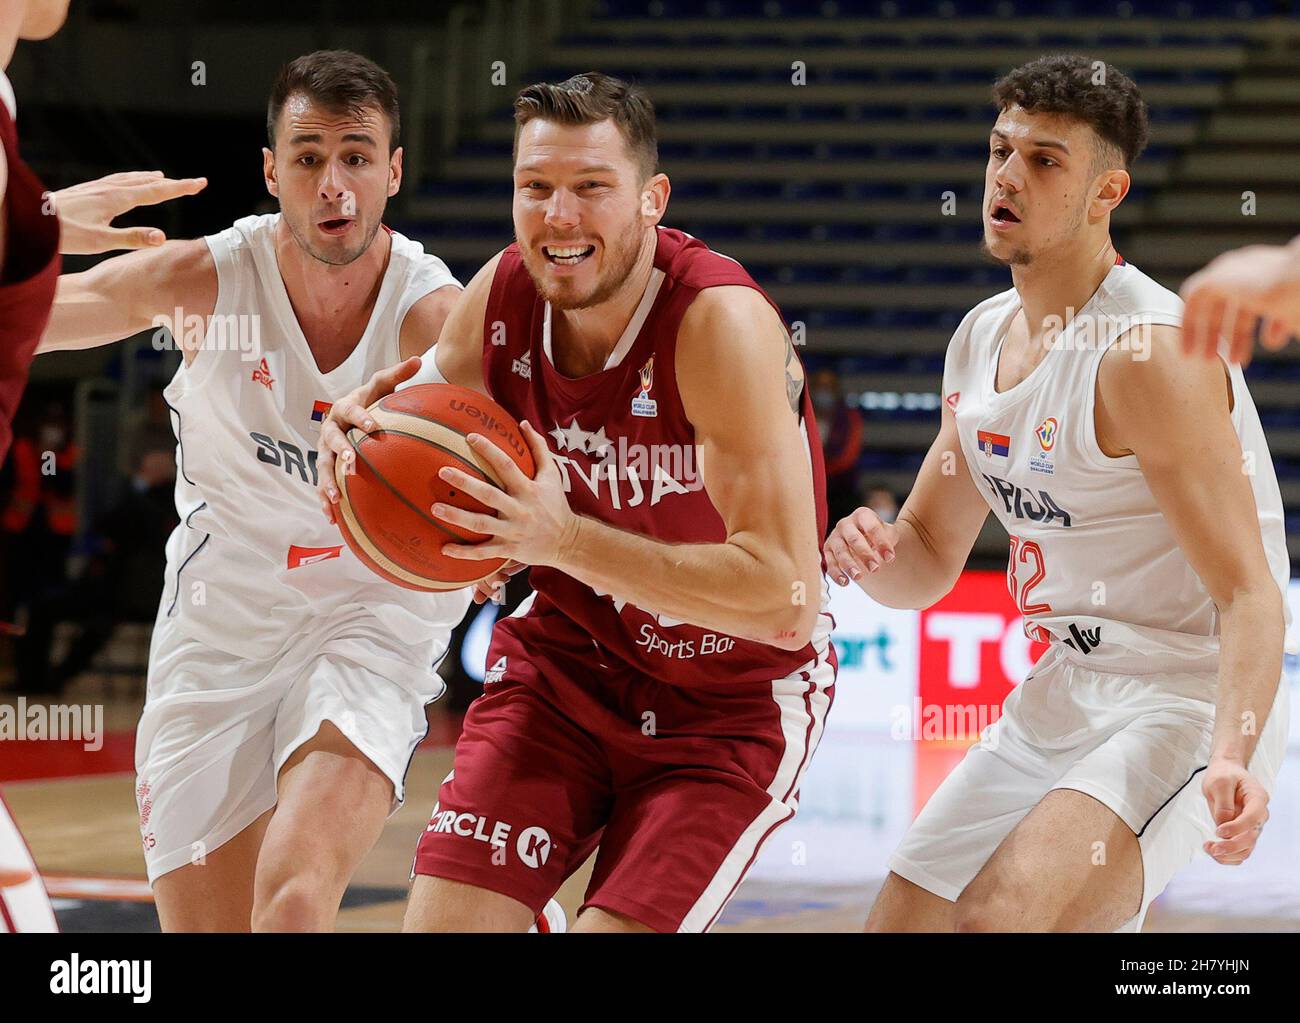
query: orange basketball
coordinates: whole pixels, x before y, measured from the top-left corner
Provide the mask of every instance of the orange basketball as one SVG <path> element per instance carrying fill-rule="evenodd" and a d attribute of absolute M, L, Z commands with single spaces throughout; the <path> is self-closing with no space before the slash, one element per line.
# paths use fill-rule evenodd
<path fill-rule="evenodd" d="M 438 471 L 447 465 L 501 488 L 502 483 L 489 463 L 475 455 L 465 439 L 469 433 L 480 433 L 508 455 L 530 479 L 537 471 L 518 422 L 490 398 L 470 389 L 444 384 L 416 385 L 383 398 L 369 409 L 376 427 L 370 434 L 354 428 L 347 434 L 355 454 L 355 473 L 344 473 L 342 459 L 336 461 L 336 478 L 340 493 L 338 520 L 342 535 L 356 556 L 383 578 L 407 588 L 428 591 L 457 590 L 492 575 L 504 560 L 470 561 L 446 557 L 440 550 L 445 543 L 479 543 L 490 538 L 436 519 L 430 510 L 435 501 L 480 513 L 495 515 L 493 510 L 439 478 Z"/>

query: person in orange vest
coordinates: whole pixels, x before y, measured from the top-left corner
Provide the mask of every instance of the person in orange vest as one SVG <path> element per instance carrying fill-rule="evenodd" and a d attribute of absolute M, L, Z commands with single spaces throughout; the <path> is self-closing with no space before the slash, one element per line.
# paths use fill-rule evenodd
<path fill-rule="evenodd" d="M 46 407 L 34 435 L 18 435 L 11 450 L 13 489 L 0 514 L 0 523 L 10 555 L 8 564 L 13 603 L 26 606 L 51 590 L 61 588 L 66 580 L 66 561 L 77 526 L 75 471 L 80 453 L 71 438 L 63 406 L 53 403 Z"/>

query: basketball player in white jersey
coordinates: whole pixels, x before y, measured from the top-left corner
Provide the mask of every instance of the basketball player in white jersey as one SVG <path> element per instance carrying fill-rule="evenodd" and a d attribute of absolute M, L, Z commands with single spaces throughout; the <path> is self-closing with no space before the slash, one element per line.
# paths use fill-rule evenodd
<path fill-rule="evenodd" d="M 941 429 L 895 526 L 860 508 L 837 525 L 825 547 L 829 574 L 843 586 L 851 580 L 888 607 L 924 608 L 952 588 L 991 507 L 1011 536 L 1008 581 L 1031 636 L 1051 646 L 1005 702 L 1003 714 L 933 795 L 899 846 L 867 922 L 868 930 L 1139 930 L 1148 904 L 1201 848 L 1223 864 L 1242 863 L 1257 842 L 1285 742 L 1288 712 L 1281 672 L 1288 567 L 1279 490 L 1257 413 L 1238 367 L 1181 356 L 1179 298 L 1121 259 L 1110 241 L 1110 217 L 1130 188 L 1129 168 L 1146 141 L 1146 110 L 1135 86 L 1115 69 L 1074 57 L 1044 57 L 998 81 L 984 200 L 985 247 L 1011 269 L 1014 288 L 978 304 L 961 322 L 946 353 Z"/>
<path fill-rule="evenodd" d="M 402 178 L 397 96 L 389 75 L 366 58 L 343 51 L 321 51 L 297 59 L 281 70 L 268 107 L 269 148 L 263 150 L 266 187 L 282 206 L 279 214 L 244 218 L 217 235 L 116 258 L 62 279 L 42 350 L 98 346 L 168 322 L 185 356 L 166 392 L 178 441 L 177 505 L 183 521 L 167 542 L 168 568 L 151 648 L 147 700 L 137 735 L 137 794 L 146 863 L 165 930 L 318 930 L 331 928 L 350 877 L 401 800 L 410 759 L 426 731 L 425 708 L 444 688 L 433 669 L 469 601 L 470 590 L 435 595 L 401 589 L 379 579 L 353 557 L 316 509 L 315 435 L 331 395 L 350 391 L 380 368 L 430 347 L 460 289 L 442 262 L 380 222 Z"/>

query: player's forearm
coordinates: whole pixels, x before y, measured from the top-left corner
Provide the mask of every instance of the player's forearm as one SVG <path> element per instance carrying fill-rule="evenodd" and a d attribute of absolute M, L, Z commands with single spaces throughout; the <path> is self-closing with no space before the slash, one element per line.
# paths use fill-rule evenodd
<path fill-rule="evenodd" d="M 1229 603 L 1221 604 L 1220 663 L 1212 755 L 1248 764 L 1275 698 L 1281 674 L 1285 625 L 1280 593 L 1270 578 L 1251 590 L 1238 592 Z"/>
<path fill-rule="evenodd" d="M 688 544 L 664 543 L 579 515 L 576 530 L 554 566 L 598 590 L 640 607 L 726 634 L 793 650 L 808 643 L 819 608 L 822 582 L 814 548 L 801 571 L 794 556 L 782 555 L 763 557 L 745 548 L 743 539 L 720 543 Z"/>
<path fill-rule="evenodd" d="M 855 581 L 876 602 L 888 607 L 903 609 L 922 609 L 930 607 L 951 590 L 960 571 L 960 565 L 956 570 L 936 552 L 925 536 L 924 529 L 905 516 L 900 516 L 897 522 L 898 536 L 894 559 L 882 564 L 874 571 L 863 571 Z"/>
<path fill-rule="evenodd" d="M 60 276 L 48 324 L 37 349 L 37 354 L 52 351 L 85 349 L 111 343 L 133 335 L 150 326 L 131 315 L 125 304 L 89 285 L 88 273 Z"/>

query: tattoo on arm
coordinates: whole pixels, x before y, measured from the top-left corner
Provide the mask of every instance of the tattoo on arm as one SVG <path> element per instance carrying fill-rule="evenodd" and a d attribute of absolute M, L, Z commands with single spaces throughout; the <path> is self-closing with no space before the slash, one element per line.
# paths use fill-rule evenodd
<path fill-rule="evenodd" d="M 792 372 L 792 362 L 798 366 L 792 341 L 788 333 L 786 337 L 787 349 L 785 363 L 787 397 L 793 413 L 798 417 L 800 409 L 800 397 L 803 385 L 803 381 Z"/>

